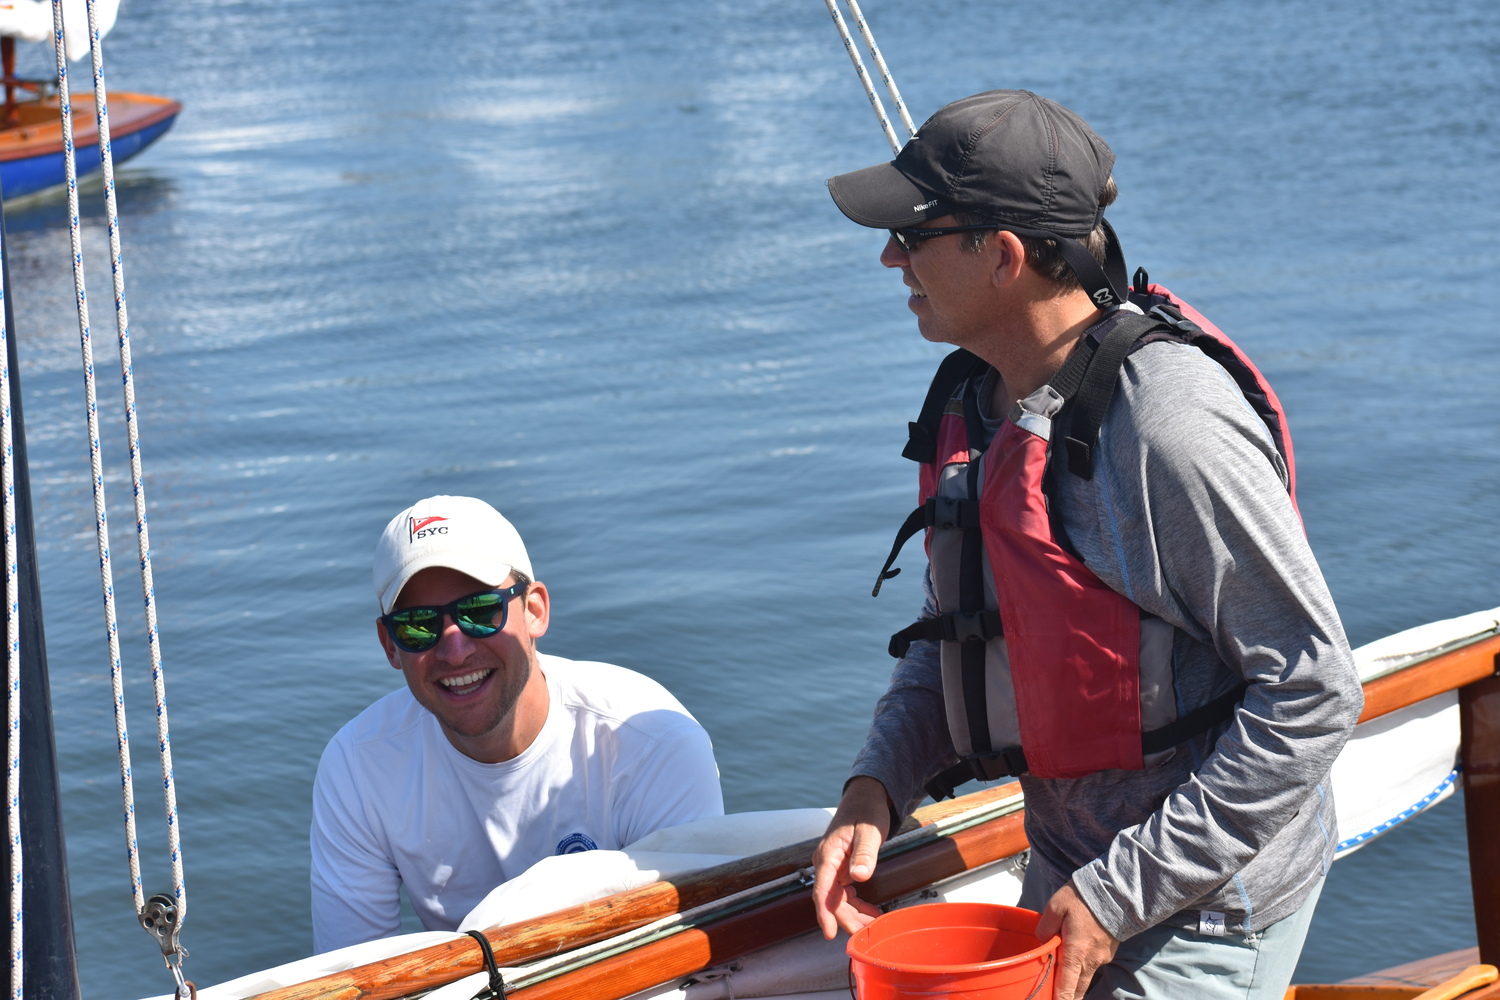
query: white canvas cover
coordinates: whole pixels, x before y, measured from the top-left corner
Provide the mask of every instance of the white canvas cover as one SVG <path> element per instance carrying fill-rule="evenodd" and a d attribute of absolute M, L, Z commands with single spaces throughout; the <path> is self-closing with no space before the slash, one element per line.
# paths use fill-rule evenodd
<path fill-rule="evenodd" d="M 13 37 L 27 42 L 51 42 L 53 31 L 53 14 L 50 0 L 8 0 L 0 6 L 0 35 Z M 66 54 L 69 61 L 76 61 L 89 55 L 89 33 L 86 0 L 62 0 L 66 39 Z M 95 0 L 95 13 L 101 37 L 106 36 L 115 24 L 120 0 Z"/>

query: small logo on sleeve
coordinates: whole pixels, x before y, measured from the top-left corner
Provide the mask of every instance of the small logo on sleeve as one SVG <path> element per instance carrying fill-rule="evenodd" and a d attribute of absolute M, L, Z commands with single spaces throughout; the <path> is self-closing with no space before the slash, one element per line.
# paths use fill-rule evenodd
<path fill-rule="evenodd" d="M 575 832 L 564 837 L 557 845 L 556 854 L 561 855 L 582 853 L 599 849 L 597 843 L 585 833 Z"/>
<path fill-rule="evenodd" d="M 434 526 L 438 522 L 449 520 L 439 516 L 431 516 L 422 518 L 408 517 L 409 533 L 409 542 L 439 534 L 445 534 L 449 531 L 446 525 Z"/>
<path fill-rule="evenodd" d="M 1200 918 L 1198 928 L 1198 934 L 1202 936 L 1223 937 L 1226 932 L 1226 918 L 1224 912 L 1210 911 L 1200 911 Z"/>

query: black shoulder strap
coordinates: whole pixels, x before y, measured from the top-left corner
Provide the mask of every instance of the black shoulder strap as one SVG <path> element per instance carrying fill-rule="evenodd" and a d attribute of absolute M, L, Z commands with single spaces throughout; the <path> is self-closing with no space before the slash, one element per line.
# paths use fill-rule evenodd
<path fill-rule="evenodd" d="M 1160 325 L 1159 320 L 1131 313 L 1119 316 L 1112 328 L 1089 356 L 1080 358 L 1084 345 L 1065 364 L 1051 384 L 1072 406 L 1065 444 L 1070 472 L 1085 479 L 1092 479 L 1093 453 L 1100 429 L 1116 389 L 1124 360 L 1139 339 Z M 1070 383 L 1077 379 L 1076 390 Z"/>
<path fill-rule="evenodd" d="M 945 408 L 959 385 L 988 367 L 988 363 L 961 347 L 945 357 L 934 375 L 917 421 L 909 423 L 909 439 L 902 453 L 904 457 L 922 463 L 936 461 L 937 432 Z"/>

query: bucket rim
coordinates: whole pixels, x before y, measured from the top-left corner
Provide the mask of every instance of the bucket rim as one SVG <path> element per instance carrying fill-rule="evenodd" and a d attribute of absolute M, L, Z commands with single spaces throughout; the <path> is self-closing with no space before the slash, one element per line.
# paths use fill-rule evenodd
<path fill-rule="evenodd" d="M 959 965 L 931 965 L 872 958 L 864 954 L 854 954 L 854 940 L 868 930 L 872 923 L 850 937 L 846 950 L 850 960 L 891 971 L 921 974 L 951 975 L 965 972 L 994 971 L 1040 959 L 1057 951 L 1061 943 L 1061 936 L 1055 935 L 1025 952 L 985 962 L 966 963 Z M 925 904 L 932 906 L 958 906 L 996 911 L 1014 911 L 1037 916 L 1035 911 L 1001 904 L 979 903 L 949 903 Z M 903 908 L 909 910 L 918 907 Z"/>

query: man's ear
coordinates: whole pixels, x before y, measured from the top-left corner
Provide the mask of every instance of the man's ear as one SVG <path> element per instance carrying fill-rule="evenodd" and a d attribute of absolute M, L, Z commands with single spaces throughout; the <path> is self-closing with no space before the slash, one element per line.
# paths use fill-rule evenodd
<path fill-rule="evenodd" d="M 995 263 L 992 273 L 992 283 L 997 287 L 1006 287 L 1014 283 L 1020 276 L 1026 265 L 1026 250 L 1019 238 L 1012 232 L 1001 230 L 993 234 L 991 244 L 997 252 Z"/>
<path fill-rule="evenodd" d="M 547 631 L 550 618 L 550 599 L 545 583 L 533 582 L 525 596 L 523 606 L 526 617 L 526 631 L 534 639 L 542 637 Z"/>
<path fill-rule="evenodd" d="M 391 666 L 398 670 L 402 670 L 403 666 L 399 659 L 398 650 L 394 642 L 391 638 L 381 619 L 378 616 L 375 622 L 378 638 Z"/>

